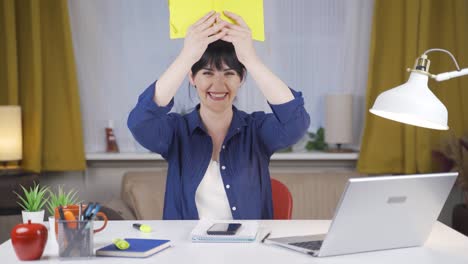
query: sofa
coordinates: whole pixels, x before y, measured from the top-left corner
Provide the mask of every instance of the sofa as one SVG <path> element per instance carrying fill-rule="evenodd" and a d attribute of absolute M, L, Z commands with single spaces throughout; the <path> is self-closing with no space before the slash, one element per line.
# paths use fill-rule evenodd
<path fill-rule="evenodd" d="M 306 171 L 297 171 L 293 172 L 277 171 L 271 170 L 271 177 L 279 180 L 285 184 L 291 192 L 293 199 L 293 219 L 331 219 L 344 188 L 347 181 L 350 177 L 359 177 L 363 175 L 351 170 L 327 170 L 310 172 Z M 166 178 L 166 170 L 158 171 L 127 171 L 122 179 L 121 196 L 119 200 L 115 200 L 105 203 L 105 206 L 109 208 L 114 215 L 108 218 L 115 220 L 121 219 L 130 220 L 153 220 L 162 219 Z"/>

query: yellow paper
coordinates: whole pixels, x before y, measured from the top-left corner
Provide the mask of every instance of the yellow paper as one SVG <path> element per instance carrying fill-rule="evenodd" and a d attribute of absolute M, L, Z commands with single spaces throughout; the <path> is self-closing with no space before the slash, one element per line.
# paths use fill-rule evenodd
<path fill-rule="evenodd" d="M 264 25 L 263 4 L 263 0 L 168 0 L 170 16 L 170 38 L 172 39 L 185 37 L 188 27 L 212 10 L 214 10 L 221 14 L 221 18 L 229 22 L 233 23 L 235 22 L 223 15 L 223 11 L 226 10 L 237 14 L 241 16 L 252 31 L 252 38 L 259 41 L 264 41 Z"/>

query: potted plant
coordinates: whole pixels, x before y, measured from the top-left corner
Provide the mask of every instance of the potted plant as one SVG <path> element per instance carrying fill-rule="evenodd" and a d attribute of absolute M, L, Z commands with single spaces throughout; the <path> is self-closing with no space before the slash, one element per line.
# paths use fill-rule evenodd
<path fill-rule="evenodd" d="M 312 151 L 316 150 L 321 151 L 326 150 L 328 146 L 326 142 L 325 141 L 325 132 L 323 127 L 320 127 L 317 131 L 316 133 L 308 133 L 310 139 L 305 147 L 308 151 Z"/>
<path fill-rule="evenodd" d="M 34 223 L 43 223 L 44 219 L 44 212 L 43 208 L 47 201 L 47 197 L 44 196 L 49 188 L 45 186 L 41 186 L 38 184 L 34 183 L 34 186 L 29 188 L 29 190 L 24 187 L 25 186 L 20 185 L 23 191 L 23 195 L 21 195 L 16 192 L 14 192 L 18 197 L 20 201 L 16 203 L 18 203 L 23 209 L 22 213 L 23 223 L 27 223 L 29 219 Z"/>
<path fill-rule="evenodd" d="M 65 206 L 75 204 L 79 203 L 78 202 L 77 191 L 76 191 L 72 189 L 67 192 L 64 191 L 63 186 L 58 185 L 57 189 L 57 193 L 53 192 L 50 188 L 48 191 L 48 198 L 47 207 L 49 215 L 49 219 L 48 217 L 49 222 L 50 232 L 53 233 L 55 232 L 55 218 L 54 216 L 55 212 L 55 208 L 56 208 L 60 206 Z"/>
<path fill-rule="evenodd" d="M 455 206 L 452 215 L 452 227 L 456 230 L 468 236 L 468 137 L 458 138 L 453 136 L 447 140 L 447 141 L 440 150 L 436 150 L 432 152 L 433 159 L 436 161 L 439 171 L 457 171 L 459 175 L 456 183 L 460 188 L 463 194 L 463 202 Z"/>

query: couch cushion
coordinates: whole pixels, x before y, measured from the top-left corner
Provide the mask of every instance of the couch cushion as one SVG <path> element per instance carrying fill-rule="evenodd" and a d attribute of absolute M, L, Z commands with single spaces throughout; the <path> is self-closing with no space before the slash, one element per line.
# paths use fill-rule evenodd
<path fill-rule="evenodd" d="M 137 218 L 137 219 L 152 220 L 162 219 L 162 215 L 164 203 L 164 199 L 166 179 L 166 171 L 127 172 L 124 176 L 121 196 L 124 201 L 134 212 Z"/>
<path fill-rule="evenodd" d="M 154 188 L 147 185 L 142 185 L 136 184 L 131 191 L 131 195 L 132 201 L 135 207 L 135 212 L 137 219 L 144 220 L 161 220 L 163 211 L 164 203 L 164 190 L 157 190 L 160 189 L 156 187 Z"/>

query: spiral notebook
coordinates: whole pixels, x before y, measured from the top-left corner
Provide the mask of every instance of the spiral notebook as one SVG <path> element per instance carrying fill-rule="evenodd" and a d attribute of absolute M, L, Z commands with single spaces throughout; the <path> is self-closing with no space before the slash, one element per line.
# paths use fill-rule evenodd
<path fill-rule="evenodd" d="M 258 228 L 258 222 L 242 222 L 242 225 L 239 229 L 235 235 L 208 235 L 207 230 L 215 223 L 226 223 L 229 221 L 206 221 L 200 220 L 197 225 L 191 232 L 191 241 L 197 243 L 197 242 L 206 243 L 245 243 L 254 242 L 256 239 Z"/>

